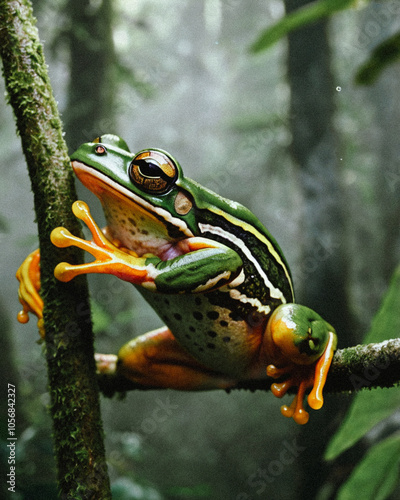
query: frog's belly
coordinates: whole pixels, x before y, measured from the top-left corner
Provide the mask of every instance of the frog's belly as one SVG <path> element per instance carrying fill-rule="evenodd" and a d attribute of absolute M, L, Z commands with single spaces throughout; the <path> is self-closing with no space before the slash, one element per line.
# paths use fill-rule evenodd
<path fill-rule="evenodd" d="M 262 337 L 259 333 L 257 336 L 247 322 L 234 319 L 230 316 L 231 310 L 211 304 L 209 299 L 222 292 L 212 292 L 208 294 L 156 294 L 140 288 L 140 292 L 170 329 L 177 340 L 193 357 L 209 369 L 237 379 L 245 378 L 248 371 L 258 353 Z"/>

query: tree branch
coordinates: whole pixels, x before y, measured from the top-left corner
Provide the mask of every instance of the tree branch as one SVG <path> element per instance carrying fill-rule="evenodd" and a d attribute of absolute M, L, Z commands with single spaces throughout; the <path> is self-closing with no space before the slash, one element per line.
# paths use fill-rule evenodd
<path fill-rule="evenodd" d="M 366 344 L 339 350 L 335 354 L 330 372 L 327 380 L 326 387 L 326 392 L 353 392 L 363 388 L 392 387 L 400 382 L 400 338 L 399 338 L 378 343 Z"/>
<path fill-rule="evenodd" d="M 379 343 L 364 345 L 360 345 L 339 350 L 335 353 L 324 390 L 325 393 L 354 392 L 364 388 L 392 387 L 400 383 L 400 338 Z M 120 376 L 98 375 L 99 387 L 105 396 L 111 397 L 115 394 L 131 390 L 148 390 L 157 389 L 157 387 L 148 387 L 134 383 Z M 268 391 L 273 379 L 261 379 L 240 382 L 232 389 L 263 390 Z"/>
<path fill-rule="evenodd" d="M 51 245 L 49 236 L 52 229 L 59 225 L 67 227 L 75 234 L 80 234 L 80 226 L 71 211 L 71 204 L 76 198 L 72 172 L 66 146 L 62 136 L 62 126 L 48 76 L 42 48 L 32 13 L 31 3 L 27 0 L 0 1 L 0 52 L 3 63 L 3 71 L 10 103 L 13 108 L 31 180 L 38 225 L 41 256 L 41 295 L 44 301 L 44 321 L 46 333 L 46 352 L 54 434 L 54 442 L 61 498 L 107 499 L 111 497 L 104 450 L 97 383 L 96 383 L 93 345 L 86 279 L 80 279 L 68 284 L 57 282 L 52 274 L 57 263 L 64 260 L 75 263 L 82 262 L 81 252 L 74 248 L 58 249 Z"/>

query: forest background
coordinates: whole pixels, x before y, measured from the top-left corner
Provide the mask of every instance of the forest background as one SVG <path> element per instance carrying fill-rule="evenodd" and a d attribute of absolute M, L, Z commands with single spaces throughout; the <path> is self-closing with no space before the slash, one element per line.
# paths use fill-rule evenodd
<path fill-rule="evenodd" d="M 131 1 L 38 1 L 33 2 L 53 86 L 65 124 L 67 142 L 71 152 L 80 144 L 110 131 L 123 136 L 133 151 L 152 146 L 169 150 L 180 162 L 187 176 L 231 199 L 244 203 L 256 214 L 278 240 L 292 268 L 298 301 L 316 308 L 339 329 L 340 348 L 361 342 L 399 260 L 399 149 L 397 127 L 400 112 L 398 64 L 388 67 L 371 86 L 356 85 L 355 74 L 375 46 L 399 29 L 394 2 L 378 2 L 345 11 L 289 41 L 284 40 L 258 55 L 248 51 L 263 29 L 277 21 L 285 13 L 282 1 Z M 124 401 L 102 400 L 108 462 L 115 498 L 130 491 L 133 498 L 262 498 L 267 490 L 271 498 L 320 498 L 350 471 L 357 449 L 335 465 L 322 465 L 321 454 L 347 410 L 349 396 L 328 396 L 325 410 L 313 415 L 305 430 L 279 416 L 279 403 L 267 394 L 246 392 L 191 394 L 134 392 Z M 3 378 L 18 380 L 20 442 L 20 473 L 24 479 L 21 498 L 56 498 L 50 420 L 47 414 L 46 372 L 34 322 L 24 327 L 15 323 L 17 283 L 12 276 L 22 259 L 38 245 L 29 183 L 10 107 L 0 101 L 2 158 L 1 167 L 2 291 L 2 329 L 5 346 L 2 357 Z M 160 325 L 159 321 L 128 285 L 106 277 L 90 277 L 96 329 L 96 350 L 113 353 L 129 338 Z M 291 464 L 264 480 L 260 471 L 269 470 L 281 451 L 296 442 L 300 451 Z M 79 195 L 93 206 L 96 219 L 101 220 L 99 203 L 78 185 Z M 135 405 L 135 421 L 131 421 L 131 405 Z M 298 2 L 286 2 L 288 10 Z"/>

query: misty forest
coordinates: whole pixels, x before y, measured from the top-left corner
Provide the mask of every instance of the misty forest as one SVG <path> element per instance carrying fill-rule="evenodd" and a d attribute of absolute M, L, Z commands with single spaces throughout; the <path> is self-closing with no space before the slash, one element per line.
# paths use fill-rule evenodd
<path fill-rule="evenodd" d="M 350 377 L 335 371 L 328 379 L 322 410 L 312 411 L 306 426 L 281 416 L 280 407 L 293 397 L 278 400 L 269 392 L 269 386 L 227 391 L 132 390 L 110 396 L 100 393 L 99 412 L 81 419 L 91 398 L 75 399 L 81 387 L 65 374 L 88 367 L 95 392 L 94 362 L 79 333 L 68 332 L 75 345 L 67 350 L 60 340 L 55 350 L 71 356 L 64 369 L 52 362 L 47 342 L 40 341 L 35 317 L 25 325 L 18 323 L 18 283 L 14 276 L 23 259 L 39 246 L 38 229 L 43 218 L 37 210 L 41 203 L 28 151 L 56 130 L 68 154 L 105 133 L 123 137 L 132 152 L 152 147 L 166 150 L 178 160 L 187 178 L 249 208 L 278 242 L 291 269 L 297 302 L 318 311 L 337 330 L 338 350 L 400 338 L 400 6 L 397 1 L 267 0 L 163 0 L 20 0 L 16 2 L 0 0 L 0 40 L 3 62 L 2 95 L 0 102 L 1 172 L 0 226 L 1 236 L 1 410 L 0 497 L 22 500 L 64 499 L 167 500 L 214 500 L 400 499 L 400 394 L 399 343 L 394 341 L 376 363 L 352 356 Z M 88 275 L 95 352 L 116 354 L 123 343 L 164 323 L 131 285 L 110 275 Z M 22 86 L 20 104 L 15 106 L 6 44 L 9 12 L 19 19 L 30 15 L 31 5 L 39 38 L 62 127 L 47 114 L 39 136 L 20 125 L 37 119 L 42 110 L 29 107 L 31 85 Z M 59 207 L 53 217 L 71 218 L 72 186 L 48 195 Z M 97 223 L 106 225 L 99 199 L 76 181 L 77 199 L 87 202 Z M 7 411 L 7 386 L 15 387 L 15 441 L 7 440 Z M 69 299 L 49 293 L 50 309 L 68 311 Z M 15 54 L 26 52 L 18 31 L 10 50 Z M 57 252 L 41 268 L 52 275 Z M 40 58 L 39 43 L 32 54 L 32 69 Z M 53 324 L 63 324 L 57 312 L 47 331 L 51 337 Z M 63 396 L 56 410 L 53 398 L 56 390 Z M 55 179 L 63 179 L 62 170 L 53 165 Z M 63 437 L 72 422 L 77 432 Z M 72 296 L 65 284 L 59 293 Z M 93 449 L 84 440 L 93 439 Z M 47 147 L 47 158 L 55 154 Z"/>

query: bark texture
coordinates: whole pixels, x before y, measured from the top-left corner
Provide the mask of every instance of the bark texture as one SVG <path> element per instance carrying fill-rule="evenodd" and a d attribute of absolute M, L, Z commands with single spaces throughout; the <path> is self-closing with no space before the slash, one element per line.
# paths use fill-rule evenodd
<path fill-rule="evenodd" d="M 46 353 L 51 401 L 50 410 L 53 420 L 54 442 L 61 498 L 86 499 L 106 499 L 111 497 L 105 459 L 97 382 L 96 383 L 93 345 L 86 279 L 80 279 L 68 284 L 59 283 L 54 279 L 53 270 L 57 263 L 64 260 L 73 263 L 82 261 L 81 252 L 76 249 L 56 249 L 49 241 L 50 232 L 55 226 L 63 225 L 76 234 L 80 233 L 79 224 L 72 214 L 70 207 L 76 197 L 71 169 L 56 103 L 53 96 L 41 45 L 32 12 L 31 4 L 28 0 L 8 1 L 1 0 L 0 5 L 0 51 L 3 63 L 3 70 L 9 101 L 13 108 L 31 180 L 38 226 L 41 255 L 41 294 L 44 301 L 44 318 L 46 333 Z"/>

